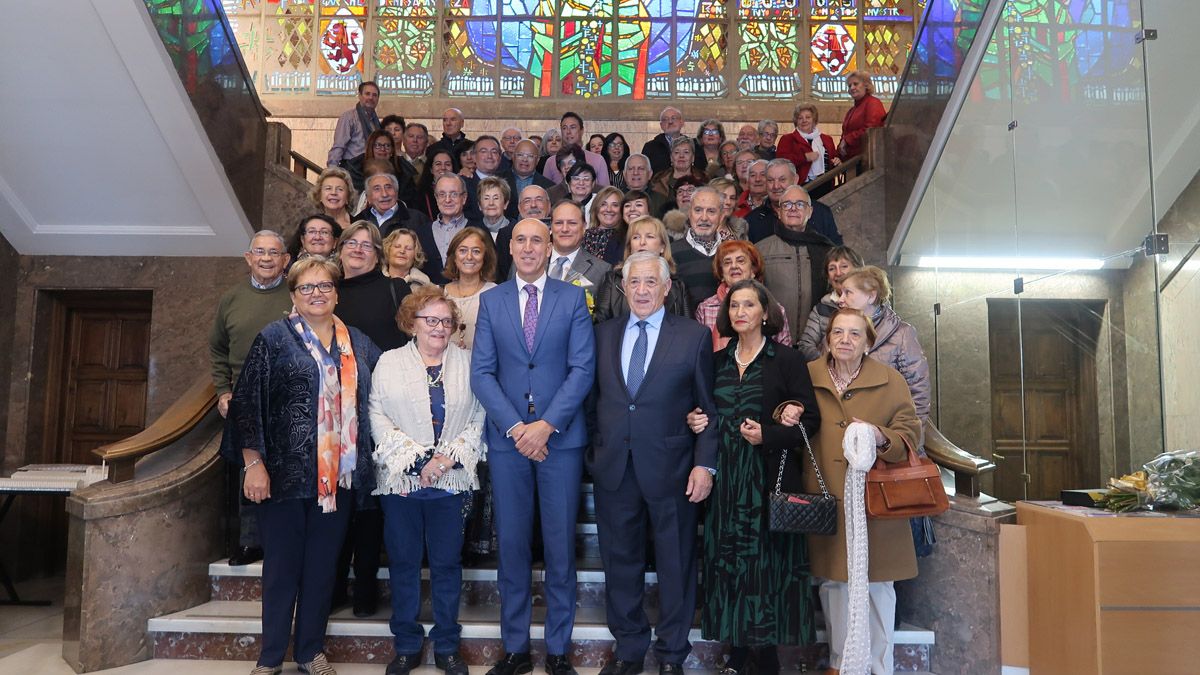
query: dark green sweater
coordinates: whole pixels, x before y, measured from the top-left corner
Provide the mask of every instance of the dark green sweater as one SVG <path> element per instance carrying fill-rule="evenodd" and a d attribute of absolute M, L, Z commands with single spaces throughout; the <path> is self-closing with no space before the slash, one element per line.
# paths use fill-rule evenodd
<path fill-rule="evenodd" d="M 210 334 L 210 351 L 214 384 L 217 394 L 231 393 L 253 341 L 261 330 L 271 322 L 285 317 L 293 306 L 286 279 L 270 290 L 255 289 L 248 277 L 225 293 L 221 298 Z"/>

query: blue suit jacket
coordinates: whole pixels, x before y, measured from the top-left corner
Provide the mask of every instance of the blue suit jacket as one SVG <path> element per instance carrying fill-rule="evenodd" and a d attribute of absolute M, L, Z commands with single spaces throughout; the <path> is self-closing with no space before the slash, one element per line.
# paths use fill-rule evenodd
<path fill-rule="evenodd" d="M 557 430 L 548 441 L 549 450 L 586 447 L 588 439 L 583 405 L 594 380 L 594 335 L 583 289 L 558 280 L 547 279 L 541 304 L 532 354 L 526 347 L 522 325 L 523 308 L 519 302 L 518 279 L 507 281 L 481 295 L 473 348 L 471 381 L 473 392 L 487 412 L 485 435 L 490 451 L 515 451 L 514 441 L 505 434 L 514 424 L 544 419 Z M 533 395 L 534 414 L 530 414 L 527 395 Z"/>
<path fill-rule="evenodd" d="M 683 494 L 689 474 L 695 466 L 717 468 L 718 429 L 715 401 L 713 395 L 713 357 L 710 331 L 695 321 L 668 313 L 665 317 L 643 381 L 635 397 L 630 398 L 622 372 L 621 348 L 628 317 L 623 315 L 596 325 L 598 364 L 593 402 L 592 447 L 589 468 L 596 482 L 605 489 L 615 490 L 619 487 L 628 461 L 632 461 L 642 493 L 651 498 Z M 687 413 L 698 406 L 711 421 L 701 435 L 692 434 L 686 423 Z"/>

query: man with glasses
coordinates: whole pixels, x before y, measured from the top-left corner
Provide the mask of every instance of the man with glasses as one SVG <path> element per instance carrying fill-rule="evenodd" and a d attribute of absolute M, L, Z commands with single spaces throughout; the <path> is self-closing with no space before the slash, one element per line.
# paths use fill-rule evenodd
<path fill-rule="evenodd" d="M 522 195 L 527 187 L 537 186 L 547 191 L 554 186 L 553 182 L 536 171 L 537 163 L 539 159 L 539 150 L 536 144 L 528 140 L 519 140 L 515 146 L 515 150 L 512 156 L 512 170 L 506 177 L 509 184 L 510 194 L 516 196 Z M 514 223 L 521 217 L 527 217 L 520 213 L 519 199 L 515 198 L 510 200 L 506 215 Z M 548 214 L 540 216 L 531 216 L 540 219 L 547 218 Z"/>
<path fill-rule="evenodd" d="M 477 187 L 479 181 L 489 177 L 507 178 L 502 166 L 502 152 L 500 141 L 491 135 L 481 135 L 476 141 L 474 147 L 476 166 L 474 181 Z"/>
<path fill-rule="evenodd" d="M 753 244 L 773 234 L 779 221 L 777 205 L 786 189 L 798 184 L 798 176 L 794 164 L 785 159 L 775 159 L 766 164 L 766 179 L 767 199 L 758 207 L 745 216 L 748 224 L 748 238 Z M 843 239 L 838 229 L 831 210 L 828 206 L 814 201 L 807 216 L 808 228 L 822 235 L 836 245 L 843 245 Z"/>
<path fill-rule="evenodd" d="M 512 190 L 511 194 L 520 195 L 517 199 L 511 200 L 510 204 L 515 203 L 518 209 L 516 218 L 511 218 L 513 223 L 501 229 L 497 234 L 496 240 L 497 254 L 497 283 L 512 277 L 512 256 L 510 250 L 513 231 L 517 222 L 528 219 L 540 220 L 550 228 L 551 202 L 547 188 L 539 184 L 530 184 L 518 192 Z M 537 175 L 540 180 L 545 181 L 544 177 Z"/>
<path fill-rule="evenodd" d="M 814 203 L 802 187 L 794 185 L 785 189 L 775 206 L 778 221 L 772 234 L 756 244 L 764 260 L 764 283 L 785 310 L 792 335 L 792 344 L 797 343 L 813 304 L 819 300 L 824 291 L 826 282 L 825 259 L 833 244 L 825 237 L 807 227 Z"/>
<path fill-rule="evenodd" d="M 501 133 L 500 141 L 503 153 L 501 165 L 502 170 L 508 171 L 512 169 L 517 146 L 523 139 L 523 133 L 520 129 L 511 126 L 504 129 Z"/>
<path fill-rule="evenodd" d="M 596 185 L 603 187 L 609 185 L 607 163 L 602 156 L 584 148 L 582 141 L 584 126 L 582 117 L 574 112 L 565 112 L 560 119 L 560 130 L 562 138 L 562 148 L 577 146 L 582 150 L 586 161 L 596 172 Z M 563 175 L 556 162 L 547 161 L 543 169 L 543 176 L 557 184 L 563 181 Z"/>
<path fill-rule="evenodd" d="M 218 411 L 223 417 L 227 416 L 233 389 L 253 341 L 266 325 L 288 315 L 292 302 L 283 276 L 290 260 L 285 242 L 279 233 L 269 230 L 256 232 L 243 256 L 249 268 L 249 278 L 238 283 L 227 291 L 220 300 L 210 333 L 209 342 L 213 381 L 218 397 Z M 228 507 L 235 510 L 239 525 L 238 541 L 230 556 L 229 564 L 238 566 L 253 563 L 262 558 L 262 550 L 252 505 L 241 505 L 242 500 L 238 499 Z M 241 495 L 240 470 L 234 467 L 230 474 L 230 485 L 238 488 L 230 494 Z"/>
<path fill-rule="evenodd" d="M 437 218 L 430 225 L 414 228 L 426 257 L 426 263 L 421 269 L 430 279 L 432 283 L 440 286 L 450 282 L 443 274 L 447 258 L 450 241 L 461 230 L 467 227 L 475 227 L 485 234 L 487 240 L 492 240 L 491 235 L 483 225 L 481 220 L 471 218 L 465 213 L 468 197 L 467 185 L 464 179 L 456 174 L 445 174 L 435 182 L 434 195 L 439 213 Z"/>
<path fill-rule="evenodd" d="M 769 161 L 775 159 L 776 149 L 775 144 L 778 133 L 778 125 L 774 120 L 764 119 L 759 122 L 757 128 L 757 144 L 754 149 L 760 157 Z"/>
<path fill-rule="evenodd" d="M 656 173 L 671 166 L 671 145 L 675 138 L 681 136 L 684 123 L 684 119 L 681 111 L 677 108 L 669 106 L 661 111 L 659 121 L 662 132 L 643 145 L 642 154 L 646 156 L 650 164 L 651 173 Z M 703 153 L 698 143 L 694 149 L 698 153 Z"/>

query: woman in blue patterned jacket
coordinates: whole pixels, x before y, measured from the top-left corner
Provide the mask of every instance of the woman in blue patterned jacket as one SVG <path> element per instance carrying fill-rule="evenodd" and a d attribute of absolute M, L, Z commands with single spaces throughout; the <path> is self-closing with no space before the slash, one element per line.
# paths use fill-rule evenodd
<path fill-rule="evenodd" d="M 273 675 L 280 672 L 295 617 L 294 655 L 302 671 L 314 675 L 335 675 L 322 650 L 331 601 L 336 561 L 346 533 L 352 500 L 366 498 L 374 488 L 373 447 L 367 408 L 373 371 L 380 354 L 374 343 L 356 328 L 350 328 L 334 315 L 340 272 L 334 262 L 315 255 L 295 263 L 287 279 L 295 307 L 290 317 L 271 323 L 255 338 L 232 398 L 223 455 L 245 470 L 244 498 L 256 503 L 264 550 L 261 652 L 253 675 Z"/>

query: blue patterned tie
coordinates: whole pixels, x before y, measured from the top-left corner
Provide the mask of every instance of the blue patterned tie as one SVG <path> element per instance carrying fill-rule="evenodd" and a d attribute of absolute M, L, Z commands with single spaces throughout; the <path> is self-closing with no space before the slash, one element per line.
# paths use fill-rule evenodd
<path fill-rule="evenodd" d="M 532 354 L 537 325 L 538 315 L 538 290 L 536 286 L 532 284 L 527 284 L 523 287 L 528 296 L 524 311 L 523 322 L 523 333 L 528 351 Z"/>
<path fill-rule="evenodd" d="M 631 355 L 628 369 L 627 386 L 631 400 L 636 397 L 638 391 L 644 379 L 648 340 L 646 329 L 647 321 L 641 320 L 636 323 L 639 329 L 639 334 L 635 341 Z"/>

